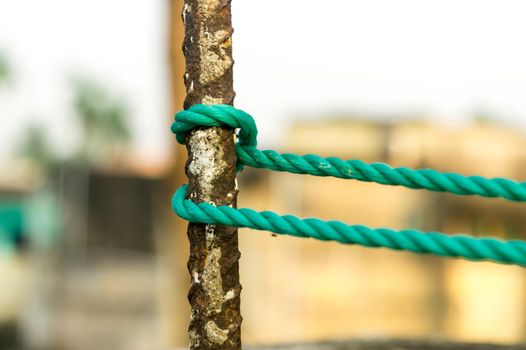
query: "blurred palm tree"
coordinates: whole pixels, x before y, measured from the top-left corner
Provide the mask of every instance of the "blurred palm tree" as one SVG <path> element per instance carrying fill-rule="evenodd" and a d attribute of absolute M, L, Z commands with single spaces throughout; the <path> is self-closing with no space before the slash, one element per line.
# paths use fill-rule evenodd
<path fill-rule="evenodd" d="M 9 76 L 9 65 L 6 57 L 4 54 L 0 53 L 0 82 L 2 82 L 8 80 Z"/>
<path fill-rule="evenodd" d="M 18 153 L 21 157 L 29 160 L 35 164 L 39 169 L 45 172 L 49 171 L 52 167 L 58 163 L 58 160 L 51 148 L 49 144 L 45 130 L 41 125 L 34 124 L 29 126 L 22 138 Z"/>
<path fill-rule="evenodd" d="M 128 145 L 131 138 L 131 134 L 127 121 L 128 110 L 125 104 L 120 100 L 111 96 L 103 89 L 98 85 L 91 81 L 84 79 L 77 79 L 73 81 L 74 93 L 74 107 L 77 119 L 80 124 L 82 135 L 79 158 L 89 164 L 112 163 L 117 160 Z"/>
<path fill-rule="evenodd" d="M 4 52 L 0 51 L 0 84 L 9 82 L 8 81 L 11 76 L 11 70 L 7 56 Z"/>
<path fill-rule="evenodd" d="M 24 134 L 21 138 L 17 150 L 17 155 L 32 162 L 36 167 L 44 173 L 47 173 L 56 162 L 57 160 L 49 146 L 45 129 L 40 125 L 34 124 L 27 127 Z M 11 69 L 6 54 L 0 51 L 0 83 L 8 81 L 11 76 Z"/>
<path fill-rule="evenodd" d="M 110 96 L 107 92 L 98 85 L 88 80 L 82 79 L 76 79 L 73 84 L 74 97 L 73 104 L 75 120 L 80 127 L 81 135 L 79 142 L 79 150 L 69 160 L 83 167 L 89 168 L 95 165 L 115 165 L 121 158 L 122 153 L 130 143 L 131 135 L 127 122 L 128 111 L 125 104 L 120 100 Z M 45 174 L 49 175 L 51 171 L 62 163 L 69 163 L 68 159 L 60 159 L 51 146 L 45 129 L 42 125 L 34 124 L 28 126 L 21 140 L 18 150 L 18 155 L 30 161 Z"/>

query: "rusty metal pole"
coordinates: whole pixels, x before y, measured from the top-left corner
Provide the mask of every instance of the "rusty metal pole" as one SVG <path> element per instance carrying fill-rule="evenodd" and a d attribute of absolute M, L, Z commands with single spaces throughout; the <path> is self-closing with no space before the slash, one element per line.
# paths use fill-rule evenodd
<path fill-rule="evenodd" d="M 191 285 L 188 297 L 191 305 L 191 319 L 189 329 L 190 349 L 241 349 L 240 328 L 242 319 L 240 311 L 240 290 L 238 262 L 239 256 L 237 230 L 230 227 L 196 224 L 188 224 L 188 235 L 190 242 L 190 254 L 188 266 L 191 277 Z M 233 88 L 233 74 L 231 8 L 231 0 L 185 0 L 182 14 L 185 30 L 183 49 L 186 61 L 186 71 L 184 77 L 187 94 L 184 104 L 185 109 L 197 103 L 210 104 L 232 104 L 235 94 Z M 195 129 L 191 132 L 186 141 L 188 156 L 186 171 L 189 181 L 189 198 L 196 202 L 207 202 L 219 205 L 236 205 L 237 192 L 235 167 L 237 159 L 234 147 L 234 135 L 233 130 L 221 127 Z"/>

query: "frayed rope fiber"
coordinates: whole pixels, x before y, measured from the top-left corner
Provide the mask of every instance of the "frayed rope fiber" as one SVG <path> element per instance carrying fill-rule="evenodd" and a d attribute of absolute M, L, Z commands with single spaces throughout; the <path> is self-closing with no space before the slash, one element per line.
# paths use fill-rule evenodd
<path fill-rule="evenodd" d="M 343 160 L 335 157 L 323 158 L 313 154 L 301 156 L 292 154 L 283 154 L 270 150 L 261 151 L 257 149 L 257 127 L 252 117 L 247 113 L 227 105 L 195 105 L 186 110 L 177 113 L 171 128 L 175 134 L 178 142 L 184 144 L 187 133 L 198 127 L 225 126 L 239 130 L 236 148 L 238 159 L 238 171 L 244 165 L 278 171 L 319 176 L 326 176 L 392 185 L 397 185 L 415 189 L 424 189 L 461 195 L 478 195 L 484 197 L 498 197 L 521 202 L 526 201 L 526 184 L 503 178 L 490 179 L 478 176 L 465 176 L 454 173 L 441 173 L 431 169 L 413 169 L 402 167 L 394 168 L 382 163 L 368 164 L 358 160 Z M 288 215 L 283 216 L 267 211 L 258 213 L 250 209 L 236 209 L 226 206 L 213 206 L 207 203 L 195 203 L 185 199 L 187 189 L 186 185 L 179 189 L 173 198 L 173 209 L 180 216 L 189 221 L 193 222 L 251 228 L 302 237 L 310 237 L 322 240 L 330 240 L 369 247 L 379 247 L 452 257 L 459 257 L 471 260 L 490 260 L 496 262 L 526 266 L 526 241 L 503 241 L 491 238 L 477 238 L 461 235 L 450 235 L 434 232 L 426 233 L 413 229 L 398 231 L 384 228 L 374 229 L 359 225 L 349 225 L 336 221 L 324 221 L 312 218 L 302 219 Z"/>

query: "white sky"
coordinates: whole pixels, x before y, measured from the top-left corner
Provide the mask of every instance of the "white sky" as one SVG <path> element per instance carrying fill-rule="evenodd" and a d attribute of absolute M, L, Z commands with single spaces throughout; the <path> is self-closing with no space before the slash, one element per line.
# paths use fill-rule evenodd
<path fill-rule="evenodd" d="M 233 0 L 236 105 L 254 115 L 260 129 L 260 143 L 268 147 L 285 143 L 279 130 L 300 116 L 322 115 L 332 111 L 361 111 L 373 114 L 423 113 L 432 118 L 451 124 L 465 122 L 473 110 L 484 109 L 515 125 L 526 127 L 526 67 L 525 22 L 526 2 L 520 0 L 247 0 Z M 45 123 L 58 147 L 66 151 L 76 137 L 69 124 L 69 77 L 78 73 L 93 77 L 127 100 L 132 108 L 132 124 L 138 156 L 156 160 L 166 156 L 169 142 L 173 142 L 168 130 L 171 119 L 167 90 L 166 1 L 158 0 L 0 0 L 0 49 L 6 51 L 13 65 L 13 85 L 0 89 L 0 160 L 8 155 L 28 122 L 38 120 Z"/>

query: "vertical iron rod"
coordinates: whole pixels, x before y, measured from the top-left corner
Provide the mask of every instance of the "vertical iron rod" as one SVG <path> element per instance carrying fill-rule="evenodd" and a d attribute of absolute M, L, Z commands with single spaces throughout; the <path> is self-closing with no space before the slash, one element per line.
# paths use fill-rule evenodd
<path fill-rule="evenodd" d="M 190 349 L 241 349 L 240 328 L 242 319 L 240 309 L 239 257 L 237 229 L 214 225 L 188 224 L 188 235 L 190 242 L 190 254 L 188 266 L 191 277 L 191 287 L 188 295 L 191 306 L 191 319 L 189 329 Z M 185 0 L 182 16 L 185 27 L 185 35 L 183 49 L 186 61 L 186 71 L 184 77 L 187 94 L 184 104 L 185 109 L 195 104 L 233 104 L 235 94 L 233 88 L 233 75 L 231 7 L 231 0 Z M 220 127 L 194 129 L 187 137 L 188 160 L 186 164 L 186 172 L 189 179 L 189 198 L 196 202 L 208 202 L 217 205 L 236 205 L 237 192 L 235 167 L 237 159 L 234 147 L 234 134 L 232 129 Z"/>

